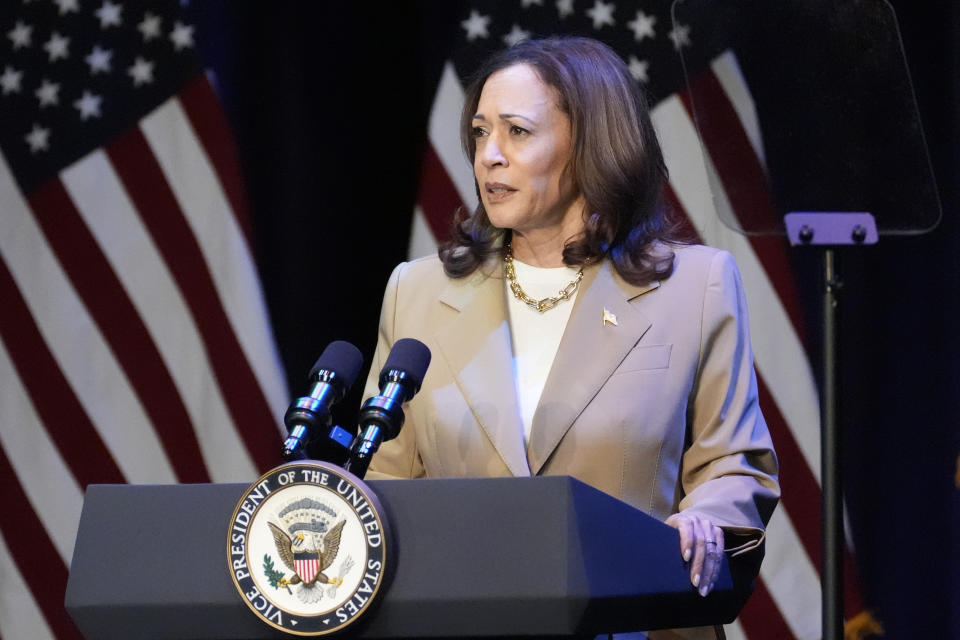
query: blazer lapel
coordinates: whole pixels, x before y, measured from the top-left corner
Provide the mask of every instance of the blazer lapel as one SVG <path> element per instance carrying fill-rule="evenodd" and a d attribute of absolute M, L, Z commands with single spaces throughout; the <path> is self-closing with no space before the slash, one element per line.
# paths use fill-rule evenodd
<path fill-rule="evenodd" d="M 503 280 L 496 268 L 492 274 L 477 272 L 466 280 L 454 281 L 441 293 L 440 302 L 457 311 L 450 320 L 437 329 L 436 339 L 460 389 L 480 426 L 508 468 L 514 476 L 530 476 L 530 471 L 523 445 L 523 431 L 514 381 L 511 343 Z"/>
<path fill-rule="evenodd" d="M 574 422 L 626 356 L 651 326 L 650 320 L 629 303 L 632 299 L 659 286 L 659 281 L 641 287 L 630 285 L 615 275 L 611 263 L 604 261 L 586 273 L 534 416 L 527 453 L 530 469 L 534 474 L 538 473 Z"/>

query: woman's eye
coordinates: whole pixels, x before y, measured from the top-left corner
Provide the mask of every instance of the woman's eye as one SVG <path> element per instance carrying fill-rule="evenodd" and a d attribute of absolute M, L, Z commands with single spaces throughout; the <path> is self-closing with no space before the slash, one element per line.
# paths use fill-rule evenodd
<path fill-rule="evenodd" d="M 473 127 L 471 130 L 471 137 L 476 138 L 482 137 L 486 135 L 486 131 L 481 127 Z"/>
<path fill-rule="evenodd" d="M 530 133 L 525 129 L 516 125 L 510 125 L 510 133 L 513 135 L 524 135 Z"/>

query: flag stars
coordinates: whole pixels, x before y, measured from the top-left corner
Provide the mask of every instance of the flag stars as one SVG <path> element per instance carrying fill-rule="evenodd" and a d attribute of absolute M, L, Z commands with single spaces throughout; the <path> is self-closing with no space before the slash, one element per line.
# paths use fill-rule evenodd
<path fill-rule="evenodd" d="M 599 30 L 605 25 L 614 26 L 615 22 L 613 17 L 613 13 L 615 9 L 615 3 L 605 3 L 601 0 L 596 0 L 593 7 L 587 10 L 586 13 L 593 21 L 593 28 Z"/>
<path fill-rule="evenodd" d="M 137 29 L 141 32 L 144 42 L 147 42 L 161 35 L 161 19 L 160 17 L 149 12 L 146 12 L 142 21 L 137 25 Z"/>
<path fill-rule="evenodd" d="M 89 91 L 85 90 L 81 98 L 75 101 L 73 105 L 79 112 L 81 120 L 85 121 L 91 117 L 99 118 L 101 114 L 100 106 L 101 108 L 102 97 L 98 95 L 93 94 Z"/>
<path fill-rule="evenodd" d="M 691 42 L 689 37 L 690 29 L 689 25 L 684 25 L 677 23 L 669 33 L 668 36 L 673 43 L 675 49 L 678 50 L 685 46 L 690 46 Z"/>
<path fill-rule="evenodd" d="M 8 65 L 6 66 L 2 75 L 0 75 L 0 87 L 4 96 L 12 93 L 20 93 L 21 89 L 21 84 L 23 72 L 15 69 Z"/>
<path fill-rule="evenodd" d="M 573 0 L 556 0 L 556 8 L 558 12 L 560 19 L 564 19 L 574 13 Z"/>
<path fill-rule="evenodd" d="M 127 72 L 133 80 L 135 86 L 140 86 L 144 84 L 149 84 L 153 82 L 153 75 L 154 63 L 146 60 L 138 55 L 135 60 L 134 64 L 128 68 Z"/>
<path fill-rule="evenodd" d="M 467 33 L 466 37 L 468 41 L 472 41 L 478 38 L 485 38 L 489 37 L 488 27 L 491 20 L 490 16 L 485 16 L 480 14 L 476 10 L 472 10 L 469 18 L 461 22 L 461 25 Z"/>
<path fill-rule="evenodd" d="M 59 59 L 66 59 L 70 56 L 68 50 L 70 39 L 59 34 L 55 30 L 51 35 L 49 40 L 42 47 L 46 50 L 49 57 L 49 62 L 53 62 Z"/>
<path fill-rule="evenodd" d="M 113 50 L 104 50 L 98 45 L 94 45 L 93 49 L 90 54 L 85 57 L 85 61 L 89 65 L 91 74 L 94 75 L 98 73 L 109 73 L 111 70 L 111 59 L 113 54 Z"/>
<path fill-rule="evenodd" d="M 629 55 L 629 70 L 634 79 L 640 82 L 645 83 L 649 82 L 648 74 L 649 62 L 645 60 L 640 60 L 634 55 Z"/>
<path fill-rule="evenodd" d="M 79 11 L 78 0 L 53 0 L 59 9 L 59 15 L 63 16 L 71 12 L 75 13 Z"/>
<path fill-rule="evenodd" d="M 636 18 L 632 21 L 626 24 L 634 34 L 635 41 L 641 41 L 646 37 L 653 39 L 655 36 L 654 26 L 657 17 L 650 15 L 649 16 L 642 11 L 638 10 L 636 14 Z"/>
<path fill-rule="evenodd" d="M 511 31 L 502 38 L 503 42 L 508 46 L 513 46 L 524 40 L 529 39 L 531 35 L 529 31 L 524 31 L 518 24 L 513 24 Z"/>
<path fill-rule="evenodd" d="M 42 108 L 49 106 L 56 106 L 59 102 L 59 94 L 60 84 L 44 79 L 40 87 L 34 92 L 39 101 L 39 107 Z"/>
<path fill-rule="evenodd" d="M 99 9 L 94 12 L 100 22 L 101 29 L 106 29 L 111 26 L 116 26 L 118 27 L 122 24 L 121 15 L 122 6 L 114 3 L 109 0 L 105 0 Z"/>
<path fill-rule="evenodd" d="M 194 45 L 193 34 L 195 28 L 191 25 L 185 25 L 177 20 L 170 35 L 170 39 L 176 51 L 180 51 L 185 48 L 192 48 Z"/>
<path fill-rule="evenodd" d="M 32 33 L 33 27 L 25 24 L 21 21 L 17 21 L 13 29 L 7 32 L 7 36 L 11 41 L 14 50 L 30 46 L 32 42 Z"/>
<path fill-rule="evenodd" d="M 50 129 L 42 127 L 38 124 L 34 124 L 32 130 L 24 138 L 30 148 L 31 153 L 35 154 L 39 151 L 46 151 L 49 147 Z"/>

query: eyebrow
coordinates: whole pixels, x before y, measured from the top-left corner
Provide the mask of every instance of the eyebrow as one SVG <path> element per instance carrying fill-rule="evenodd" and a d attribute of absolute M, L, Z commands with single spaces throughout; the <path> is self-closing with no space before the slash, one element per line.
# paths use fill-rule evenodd
<path fill-rule="evenodd" d="M 503 113 L 505 114 L 500 114 L 499 119 L 502 120 L 506 120 L 510 118 L 519 118 L 523 119 L 532 124 L 536 124 L 536 121 L 526 116 L 519 114 L 507 113 Z M 472 119 L 475 120 L 487 120 L 486 116 L 481 113 L 476 113 Z"/>

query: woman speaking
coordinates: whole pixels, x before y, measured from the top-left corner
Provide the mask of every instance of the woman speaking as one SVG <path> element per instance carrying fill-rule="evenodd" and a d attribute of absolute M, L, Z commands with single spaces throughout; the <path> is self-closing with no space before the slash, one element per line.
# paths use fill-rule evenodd
<path fill-rule="evenodd" d="M 379 451 L 368 477 L 465 477 L 571 475 L 676 527 L 693 586 L 704 596 L 715 585 L 721 554 L 762 556 L 763 528 L 778 500 L 777 461 L 758 402 L 745 300 L 738 271 L 730 253 L 681 242 L 660 201 L 667 172 L 643 95 L 622 60 L 604 44 L 580 37 L 522 42 L 487 61 L 467 90 L 460 132 L 464 148 L 472 163 L 480 202 L 474 213 L 457 218 L 453 239 L 434 256 L 398 265 L 388 283 L 381 313 L 378 344 L 365 395 L 377 394 L 377 375 L 395 339 L 413 336 L 428 345 L 434 357 L 419 394 L 406 406 L 406 427 Z"/>

